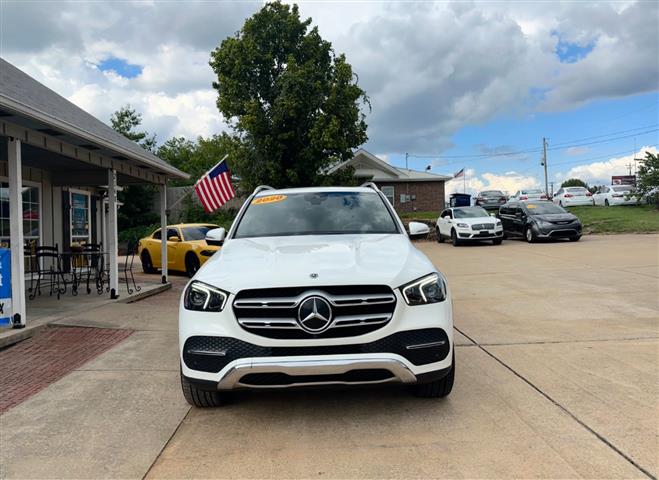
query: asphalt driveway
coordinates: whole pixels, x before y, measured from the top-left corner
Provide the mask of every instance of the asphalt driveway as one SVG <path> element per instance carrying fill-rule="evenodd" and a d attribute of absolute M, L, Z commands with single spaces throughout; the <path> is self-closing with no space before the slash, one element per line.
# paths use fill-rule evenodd
<path fill-rule="evenodd" d="M 455 389 L 446 401 L 415 399 L 401 389 L 242 393 L 237 402 L 217 410 L 189 409 L 178 387 L 176 309 L 183 278 L 175 277 L 175 289 L 134 304 L 102 307 L 65 320 L 67 325 L 136 329 L 126 340 L 0 416 L 0 471 L 2 478 L 69 477 L 155 478 L 228 477 L 344 478 L 349 477 L 387 478 L 433 477 L 656 478 L 659 447 L 659 236 L 653 235 L 586 236 L 579 243 L 528 244 L 511 240 L 500 246 L 453 247 L 447 244 L 423 243 L 419 246 L 449 278 L 454 298 L 457 368 Z"/>

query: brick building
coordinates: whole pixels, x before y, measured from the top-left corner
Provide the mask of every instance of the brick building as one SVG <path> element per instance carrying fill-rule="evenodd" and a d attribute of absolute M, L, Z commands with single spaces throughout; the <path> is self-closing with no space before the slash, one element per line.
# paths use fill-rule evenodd
<path fill-rule="evenodd" d="M 358 149 L 353 158 L 335 167 L 334 171 L 351 165 L 355 170 L 355 176 L 362 181 L 374 181 L 399 213 L 414 211 L 439 211 L 443 209 L 445 204 L 445 182 L 453 178 L 449 176 L 395 167 L 363 149 Z"/>

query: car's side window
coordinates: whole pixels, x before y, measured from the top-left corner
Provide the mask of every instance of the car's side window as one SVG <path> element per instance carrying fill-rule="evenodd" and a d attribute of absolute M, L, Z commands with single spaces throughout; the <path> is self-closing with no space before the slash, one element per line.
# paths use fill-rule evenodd
<path fill-rule="evenodd" d="M 178 237 L 180 240 L 180 236 L 176 228 L 168 228 L 167 231 L 167 236 L 168 240 L 170 237 Z"/>
<path fill-rule="evenodd" d="M 161 230 L 157 230 L 153 235 L 152 238 L 155 239 L 160 240 L 161 238 Z"/>
<path fill-rule="evenodd" d="M 561 187 L 557 193 L 557 195 L 560 195 L 564 193 L 563 189 Z"/>

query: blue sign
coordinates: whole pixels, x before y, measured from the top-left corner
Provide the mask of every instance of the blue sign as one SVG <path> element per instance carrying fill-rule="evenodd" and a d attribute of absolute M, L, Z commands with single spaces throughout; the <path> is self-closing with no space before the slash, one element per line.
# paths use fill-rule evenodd
<path fill-rule="evenodd" d="M 11 285 L 11 249 L 0 248 L 0 326 L 7 324 L 11 325 L 12 317 L 12 305 L 11 296 L 12 292 Z"/>

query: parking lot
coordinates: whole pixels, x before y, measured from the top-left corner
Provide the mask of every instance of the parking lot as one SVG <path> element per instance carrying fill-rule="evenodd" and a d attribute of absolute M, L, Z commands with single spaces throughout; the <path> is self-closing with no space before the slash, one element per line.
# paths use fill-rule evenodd
<path fill-rule="evenodd" d="M 2 478 L 70 477 L 155 478 L 225 477 L 348 478 L 510 477 L 557 478 L 656 478 L 658 472 L 659 378 L 659 235 L 621 235 L 613 236 L 585 236 L 580 242 L 530 243 L 506 240 L 501 246 L 481 245 L 459 247 L 428 242 L 417 244 L 448 277 L 453 294 L 456 332 L 456 385 L 447 400 L 417 399 L 401 388 L 240 393 L 234 403 L 217 410 L 189 409 L 179 389 L 176 322 L 178 297 L 185 278 L 174 277 L 175 289 L 134 304 L 104 306 L 59 322 L 68 325 L 131 329 L 136 331 L 118 345 L 85 364 L 0 417 Z"/>

